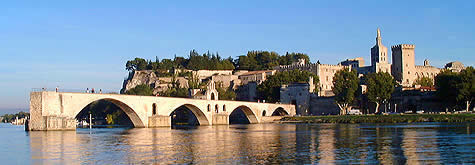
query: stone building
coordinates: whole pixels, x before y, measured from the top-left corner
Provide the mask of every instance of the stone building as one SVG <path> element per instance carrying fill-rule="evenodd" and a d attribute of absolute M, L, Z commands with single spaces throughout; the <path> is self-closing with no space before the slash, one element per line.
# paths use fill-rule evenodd
<path fill-rule="evenodd" d="M 296 106 L 296 113 L 299 115 L 309 115 L 310 113 L 310 97 L 315 89 L 313 77 L 310 77 L 308 82 L 306 83 L 292 83 L 288 85 L 283 85 L 280 89 L 280 102 L 286 104 L 292 104 Z"/>
<path fill-rule="evenodd" d="M 450 62 L 446 64 L 444 68 L 448 70 L 451 70 L 453 72 L 459 72 L 464 69 L 465 69 L 464 65 L 461 62 L 457 61 L 452 61 L 454 62 Z"/>
<path fill-rule="evenodd" d="M 436 75 L 440 72 L 440 69 L 429 65 L 429 61 L 426 59 L 423 66 L 415 66 L 415 45 L 407 44 L 401 44 L 399 45 L 392 46 L 392 56 L 393 60 L 392 69 L 392 75 L 396 80 L 399 83 L 404 87 L 411 87 L 418 78 L 427 77 L 431 78 L 433 80 Z"/>
<path fill-rule="evenodd" d="M 346 66 L 350 66 L 350 64 L 352 68 L 360 68 L 364 67 L 364 63 L 365 63 L 363 58 L 361 57 L 356 57 L 358 58 L 348 59 L 344 61 L 340 62 L 340 64 Z"/>
<path fill-rule="evenodd" d="M 237 90 L 236 91 L 236 99 L 240 101 L 249 101 L 253 102 L 257 101 L 257 82 L 249 82 L 246 84 L 238 86 Z"/>
<path fill-rule="evenodd" d="M 196 99 L 209 100 L 218 100 L 218 92 L 216 89 L 216 84 L 215 82 L 211 80 L 212 81 L 208 81 L 207 87 L 205 90 L 201 89 L 189 89 L 189 94 L 190 98 Z"/>
<path fill-rule="evenodd" d="M 391 47 L 392 55 L 392 65 L 388 61 L 388 49 L 383 45 L 382 40 L 380 29 L 378 27 L 377 31 L 376 44 L 371 49 L 371 66 L 364 66 L 364 60 L 360 57 L 340 62 L 341 65 L 350 66 L 354 69 L 356 69 L 360 77 L 366 74 L 372 73 L 383 72 L 390 73 L 396 80 L 400 84 L 405 87 L 409 87 L 413 86 L 415 81 L 420 78 L 424 77 L 428 77 L 432 79 L 440 72 L 440 69 L 430 65 L 427 59 L 424 61 L 424 65 L 415 65 L 415 45 L 407 44 L 403 44 L 395 45 Z M 453 70 L 460 70 L 464 66 L 459 62 L 454 62 L 446 65 L 453 66 Z"/>
<path fill-rule="evenodd" d="M 196 71 L 192 71 L 193 76 L 194 75 L 196 75 L 201 79 L 205 79 L 214 75 L 231 75 L 233 74 L 233 70 L 198 70 Z"/>
<path fill-rule="evenodd" d="M 345 66 L 340 64 L 336 65 L 326 64 L 312 64 L 294 63 L 296 64 L 288 65 L 282 65 L 274 67 L 275 70 L 282 71 L 299 70 L 308 71 L 313 73 L 318 76 L 320 80 L 318 88 L 319 90 L 319 95 L 322 96 L 330 96 L 334 95 L 332 91 L 334 74 L 338 71 L 342 69 L 346 69 L 351 70 L 352 66 L 352 65 Z"/>
<path fill-rule="evenodd" d="M 219 84 L 218 88 L 219 87 L 221 87 L 227 89 L 237 89 L 237 87 L 241 84 L 241 80 L 237 77 L 239 76 L 234 74 L 232 75 L 214 75 L 209 78 L 217 84 Z"/>
<path fill-rule="evenodd" d="M 252 71 L 239 75 L 239 78 L 241 82 L 241 85 L 244 85 L 249 83 L 250 82 L 257 82 L 257 84 L 259 84 L 266 80 L 267 76 L 274 75 L 276 71 L 277 70 L 261 70 L 259 71 Z"/>
<path fill-rule="evenodd" d="M 379 27 L 377 30 L 376 44 L 375 46 L 371 48 L 371 72 L 375 73 L 382 72 L 391 73 L 391 64 L 388 63 L 388 49 L 382 43 L 381 33 Z"/>
<path fill-rule="evenodd" d="M 319 85 L 319 91 L 318 95 L 321 96 L 333 96 L 334 94 L 332 90 L 333 86 L 333 79 L 336 72 L 343 69 L 350 70 L 351 70 L 351 65 L 349 66 L 340 65 L 322 64 L 316 64 L 316 69 L 315 71 L 320 80 Z"/>
<path fill-rule="evenodd" d="M 291 83 L 293 84 L 286 85 L 282 85 L 281 89 L 280 90 L 280 99 L 281 103 L 287 104 L 291 104 L 296 105 L 296 111 L 297 115 L 308 115 L 310 103 L 310 90 L 309 83 Z"/>

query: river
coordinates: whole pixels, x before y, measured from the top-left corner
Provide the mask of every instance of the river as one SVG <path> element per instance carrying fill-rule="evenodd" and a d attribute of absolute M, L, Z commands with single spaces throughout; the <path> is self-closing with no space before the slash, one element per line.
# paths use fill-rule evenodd
<path fill-rule="evenodd" d="M 409 124 L 260 124 L 238 125 L 202 126 L 184 129 L 158 128 L 99 128 L 91 129 L 81 128 L 76 131 L 43 131 L 25 132 L 23 126 L 15 126 L 8 124 L 0 124 L 0 152 L 1 164 L 149 164 L 153 163 L 168 164 L 172 163 L 223 164 L 296 164 L 331 164 L 335 163 L 342 164 L 354 163 L 359 164 L 404 164 L 475 163 L 475 137 L 473 133 L 474 123 L 413 123 Z"/>

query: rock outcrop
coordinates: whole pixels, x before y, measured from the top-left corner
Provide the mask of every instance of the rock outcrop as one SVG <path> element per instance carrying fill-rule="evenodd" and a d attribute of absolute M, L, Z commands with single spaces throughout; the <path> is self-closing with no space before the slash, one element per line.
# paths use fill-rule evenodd
<path fill-rule="evenodd" d="M 142 70 L 140 71 L 136 71 L 130 72 L 128 77 L 124 80 L 122 90 L 121 88 L 121 93 L 125 93 L 126 91 L 131 89 L 139 85 L 144 84 L 148 85 L 154 89 L 154 94 L 163 91 L 167 90 L 172 84 L 172 77 L 161 77 L 157 76 L 153 70 Z M 234 90 L 240 84 L 240 80 L 238 78 L 238 74 L 233 75 L 232 71 L 226 70 L 202 70 L 198 71 L 190 71 L 198 77 L 200 82 L 211 80 L 216 81 L 214 82 L 219 82 L 222 87 L 227 88 L 231 86 Z M 180 88 L 188 88 L 188 77 L 176 77 L 176 81 Z"/>
<path fill-rule="evenodd" d="M 154 94 L 168 89 L 169 86 L 171 86 L 172 78 L 170 77 L 158 77 L 153 70 L 143 70 L 141 71 L 136 71 L 129 73 L 129 74 L 128 78 L 124 80 L 122 90 L 121 88 L 121 93 L 125 93 L 126 91 L 131 89 L 137 86 L 138 85 L 144 84 L 148 85 L 153 88 L 154 88 Z M 187 88 L 188 86 L 188 80 L 184 77 L 177 77 L 176 80 L 178 84 L 179 84 L 181 88 Z"/>

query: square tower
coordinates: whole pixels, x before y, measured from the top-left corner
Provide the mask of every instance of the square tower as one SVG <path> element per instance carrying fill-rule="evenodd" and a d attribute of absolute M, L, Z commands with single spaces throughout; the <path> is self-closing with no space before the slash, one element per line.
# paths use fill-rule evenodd
<path fill-rule="evenodd" d="M 387 52 L 388 52 L 387 47 L 386 47 L 382 44 L 382 40 L 381 35 L 379 28 L 377 30 L 376 44 L 375 46 L 371 48 L 371 65 L 374 66 L 378 63 L 388 63 Z"/>
<path fill-rule="evenodd" d="M 388 49 L 382 43 L 381 33 L 379 29 L 378 27 L 377 31 L 376 44 L 371 49 L 371 70 L 369 71 L 377 73 L 378 72 L 385 72 L 390 73 L 391 67 L 391 66 L 388 62 L 388 54 L 387 56 Z"/>
<path fill-rule="evenodd" d="M 415 80 L 415 45 L 407 44 L 399 44 L 401 45 L 396 45 L 391 47 L 392 51 L 392 62 L 393 62 L 391 71 L 393 76 L 401 85 L 406 86 L 410 86 L 412 85 L 414 80 Z"/>

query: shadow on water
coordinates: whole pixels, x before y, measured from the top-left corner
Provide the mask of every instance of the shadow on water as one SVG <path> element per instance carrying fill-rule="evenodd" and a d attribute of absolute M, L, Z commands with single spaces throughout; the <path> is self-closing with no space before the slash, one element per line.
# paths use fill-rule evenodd
<path fill-rule="evenodd" d="M 235 110 L 229 115 L 229 124 L 250 124 L 250 122 L 247 116 L 241 108 L 239 108 Z"/>
<path fill-rule="evenodd" d="M 198 129 L 199 127 L 199 125 L 173 125 L 172 124 L 171 129 L 184 130 L 189 130 Z"/>

